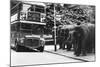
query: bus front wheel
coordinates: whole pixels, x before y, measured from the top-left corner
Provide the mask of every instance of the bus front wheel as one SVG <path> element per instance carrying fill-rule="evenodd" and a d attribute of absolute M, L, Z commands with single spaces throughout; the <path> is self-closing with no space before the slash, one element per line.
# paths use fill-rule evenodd
<path fill-rule="evenodd" d="M 45 51 L 44 50 L 44 46 L 41 46 L 36 49 L 39 50 L 41 52 Z"/>
<path fill-rule="evenodd" d="M 15 51 L 18 52 L 19 52 L 19 46 L 17 42 L 15 42 Z"/>

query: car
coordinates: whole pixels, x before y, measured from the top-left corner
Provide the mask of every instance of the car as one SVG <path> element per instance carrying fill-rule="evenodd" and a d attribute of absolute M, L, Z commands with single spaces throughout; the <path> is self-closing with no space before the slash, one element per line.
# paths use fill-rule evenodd
<path fill-rule="evenodd" d="M 41 52 L 45 51 L 44 50 L 44 46 L 45 42 L 43 38 L 39 35 L 25 35 L 25 37 L 21 38 L 16 38 L 15 41 L 15 48 L 17 52 L 19 52 L 21 48 L 19 47 L 24 47 L 29 49 L 34 50 Z"/>

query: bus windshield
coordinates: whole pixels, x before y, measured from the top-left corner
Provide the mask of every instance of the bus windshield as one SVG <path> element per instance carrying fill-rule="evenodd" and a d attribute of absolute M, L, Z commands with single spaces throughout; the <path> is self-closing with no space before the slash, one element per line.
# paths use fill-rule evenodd
<path fill-rule="evenodd" d="M 23 7 L 21 12 L 20 13 L 20 20 L 33 21 L 38 22 L 42 22 L 42 18 L 45 18 L 45 14 L 46 16 L 45 11 L 45 7 L 40 5 L 32 4 L 32 5 L 25 3 L 23 3 Z"/>

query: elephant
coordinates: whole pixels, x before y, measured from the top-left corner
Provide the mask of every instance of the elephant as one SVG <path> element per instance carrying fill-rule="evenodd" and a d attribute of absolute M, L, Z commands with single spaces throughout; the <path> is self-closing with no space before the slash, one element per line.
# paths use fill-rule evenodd
<path fill-rule="evenodd" d="M 74 29 L 73 36 L 74 40 L 73 38 L 74 45 L 73 46 L 74 50 L 74 54 L 77 56 L 80 56 L 82 54 L 84 57 L 88 52 L 92 52 L 93 48 L 95 51 L 95 25 L 93 24 L 85 23 L 87 24 L 83 24 L 76 26 Z"/>

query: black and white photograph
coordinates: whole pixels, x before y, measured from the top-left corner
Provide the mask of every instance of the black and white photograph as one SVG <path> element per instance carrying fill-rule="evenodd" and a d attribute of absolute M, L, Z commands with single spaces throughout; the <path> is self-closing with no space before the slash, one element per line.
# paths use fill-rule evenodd
<path fill-rule="evenodd" d="M 94 62 L 96 61 L 96 57 L 95 55 L 96 51 L 95 44 L 95 28 L 96 24 L 95 17 L 95 5 L 88 5 L 78 4 L 62 3 L 44 2 L 32 1 L 14 0 L 10 0 L 10 58 L 10 63 L 11 67 L 16 67 L 35 66 L 41 65 L 60 64 L 74 63 L 89 62 Z"/>

